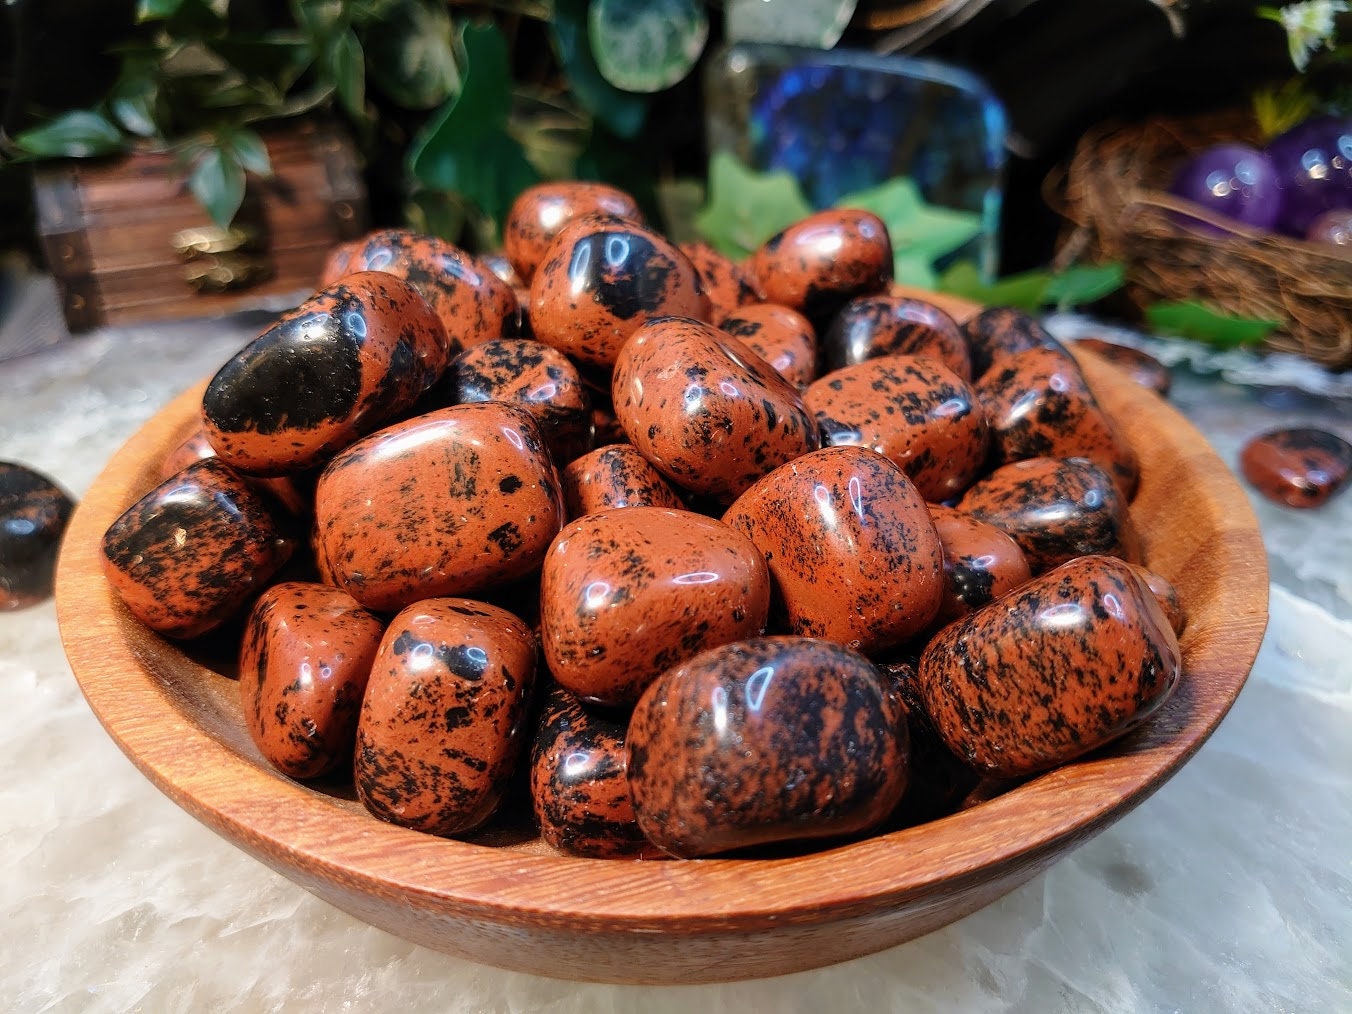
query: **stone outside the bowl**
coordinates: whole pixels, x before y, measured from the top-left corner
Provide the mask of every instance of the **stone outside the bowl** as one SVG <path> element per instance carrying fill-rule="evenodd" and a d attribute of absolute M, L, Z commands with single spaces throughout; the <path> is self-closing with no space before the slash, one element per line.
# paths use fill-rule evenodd
<path fill-rule="evenodd" d="M 1240 464 L 1244 476 L 1252 486 L 1269 499 L 1296 508 L 1318 508 L 1345 487 L 1352 472 L 1352 444 L 1336 434 L 1315 428 L 1295 428 L 1269 432 L 1255 437 L 1246 444 L 1241 453 Z"/>
<path fill-rule="evenodd" d="M 58 548 L 74 505 L 68 495 L 48 477 L 18 463 L 0 461 L 0 611 L 25 608 L 51 596 Z"/>

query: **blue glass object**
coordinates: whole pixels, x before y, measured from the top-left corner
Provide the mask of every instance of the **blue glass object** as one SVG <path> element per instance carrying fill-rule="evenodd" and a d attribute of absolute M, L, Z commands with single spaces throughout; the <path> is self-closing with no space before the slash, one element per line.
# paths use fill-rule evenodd
<path fill-rule="evenodd" d="M 706 124 L 711 152 L 728 149 L 749 167 L 762 171 L 782 169 L 794 175 L 813 208 L 829 207 L 841 197 L 903 175 L 912 178 L 926 203 L 975 212 L 981 216 L 982 232 L 944 260 L 971 259 L 988 279 L 996 275 L 1000 211 L 1005 161 L 1006 118 L 1002 104 L 978 78 L 967 71 L 931 60 L 838 49 L 828 51 L 764 44 L 739 44 L 725 48 L 710 59 L 705 81 Z"/>

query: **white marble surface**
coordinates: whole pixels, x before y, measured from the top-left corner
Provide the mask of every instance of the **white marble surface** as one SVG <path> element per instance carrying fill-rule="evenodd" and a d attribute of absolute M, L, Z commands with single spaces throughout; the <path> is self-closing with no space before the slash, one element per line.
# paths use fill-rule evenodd
<path fill-rule="evenodd" d="M 926 938 L 844 965 L 760 982 L 664 988 L 572 984 L 480 966 L 415 947 L 329 907 L 223 842 L 163 797 L 124 759 L 87 709 L 61 652 L 52 603 L 0 617 L 0 939 L 0 1009 L 17 1011 L 230 1010 L 591 1012 L 596 1011 L 1352 1011 L 1352 493 L 1316 513 L 1297 513 L 1254 499 L 1273 561 L 1270 629 L 1249 684 L 1219 731 L 1184 770 L 1133 814 L 1006 899 Z M 257 319 L 102 333 L 27 359 L 0 364 L 0 458 L 26 462 L 80 495 L 115 448 L 178 389 L 208 372 L 257 330 Z M 1246 436 L 1277 424 L 1318 422 L 1352 437 L 1352 407 L 1285 393 L 1236 387 L 1179 369 L 1176 398 L 1232 465 Z"/>

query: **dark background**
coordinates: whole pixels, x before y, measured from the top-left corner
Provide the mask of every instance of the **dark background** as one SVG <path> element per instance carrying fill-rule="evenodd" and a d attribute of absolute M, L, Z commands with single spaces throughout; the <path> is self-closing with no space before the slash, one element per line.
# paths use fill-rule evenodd
<path fill-rule="evenodd" d="M 1283 30 L 1255 16 L 1253 1 L 1194 0 L 1183 13 L 1187 35 L 1176 39 L 1160 9 L 1144 0 L 995 0 L 971 21 L 927 46 L 922 53 L 962 65 L 983 77 L 1006 104 L 1013 135 L 1003 225 L 1002 271 L 1017 271 L 1044 263 L 1050 257 L 1059 222 L 1043 201 L 1039 190 L 1048 171 L 1067 158 L 1083 130 L 1106 118 L 1189 112 L 1245 104 L 1253 88 L 1292 74 Z M 130 37 L 135 0 L 24 0 L 6 7 L 0 26 L 0 126 L 12 135 L 46 113 L 92 104 L 106 92 L 118 69 L 109 47 Z M 0 245 L 33 247 L 27 172 L 0 172 Z M 379 192 L 385 184 L 373 177 L 372 209 L 398 208 L 398 202 Z M 873 47 L 882 37 L 852 30 L 841 44 Z M 697 93 L 671 96 L 672 112 L 698 101 Z M 699 116 L 685 116 L 692 143 L 697 148 Z M 701 152 L 692 152 L 688 164 L 702 165 Z"/>

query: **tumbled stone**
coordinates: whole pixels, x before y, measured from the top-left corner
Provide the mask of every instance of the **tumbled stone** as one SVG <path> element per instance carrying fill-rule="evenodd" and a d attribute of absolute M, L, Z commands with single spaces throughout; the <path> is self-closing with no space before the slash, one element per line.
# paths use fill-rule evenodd
<path fill-rule="evenodd" d="M 56 560 L 61 540 L 74 506 L 69 496 L 47 477 L 20 464 L 0 461 L 0 611 L 21 609 L 44 600 L 52 594 Z"/>
<path fill-rule="evenodd" d="M 1274 431 L 1252 438 L 1241 451 L 1240 463 L 1244 476 L 1255 489 L 1274 502 L 1297 508 L 1319 507 L 1345 486 L 1352 469 L 1352 444 L 1338 435 L 1314 428 L 1295 428 Z"/>
<path fill-rule="evenodd" d="M 213 456 L 191 464 L 132 504 L 108 529 L 102 541 L 104 572 L 132 614 L 152 629 L 172 637 L 189 638 L 205 633 L 229 619 L 257 594 L 290 557 L 296 543 L 258 492 L 240 475 Z"/>
<path fill-rule="evenodd" d="M 949 749 L 971 766 L 996 777 L 1016 777 L 1044 771 L 1093 751 L 1138 726 L 1164 703 L 1180 678 L 1181 656 L 1176 636 L 1152 592 L 1127 563 L 1113 558 L 1093 556 L 1076 559 L 1033 580 L 1011 594 L 942 629 L 925 649 L 919 664 L 919 690 L 927 714 Z"/>
<path fill-rule="evenodd" d="M 680 857 L 697 857 L 771 842 L 839 836 L 869 831 L 888 816 L 906 787 L 908 746 L 877 669 L 859 653 L 827 641 L 794 637 L 754 638 L 712 649 L 663 674 L 639 700 L 628 727 L 629 781 L 637 819 L 646 836 L 662 850 Z"/>

